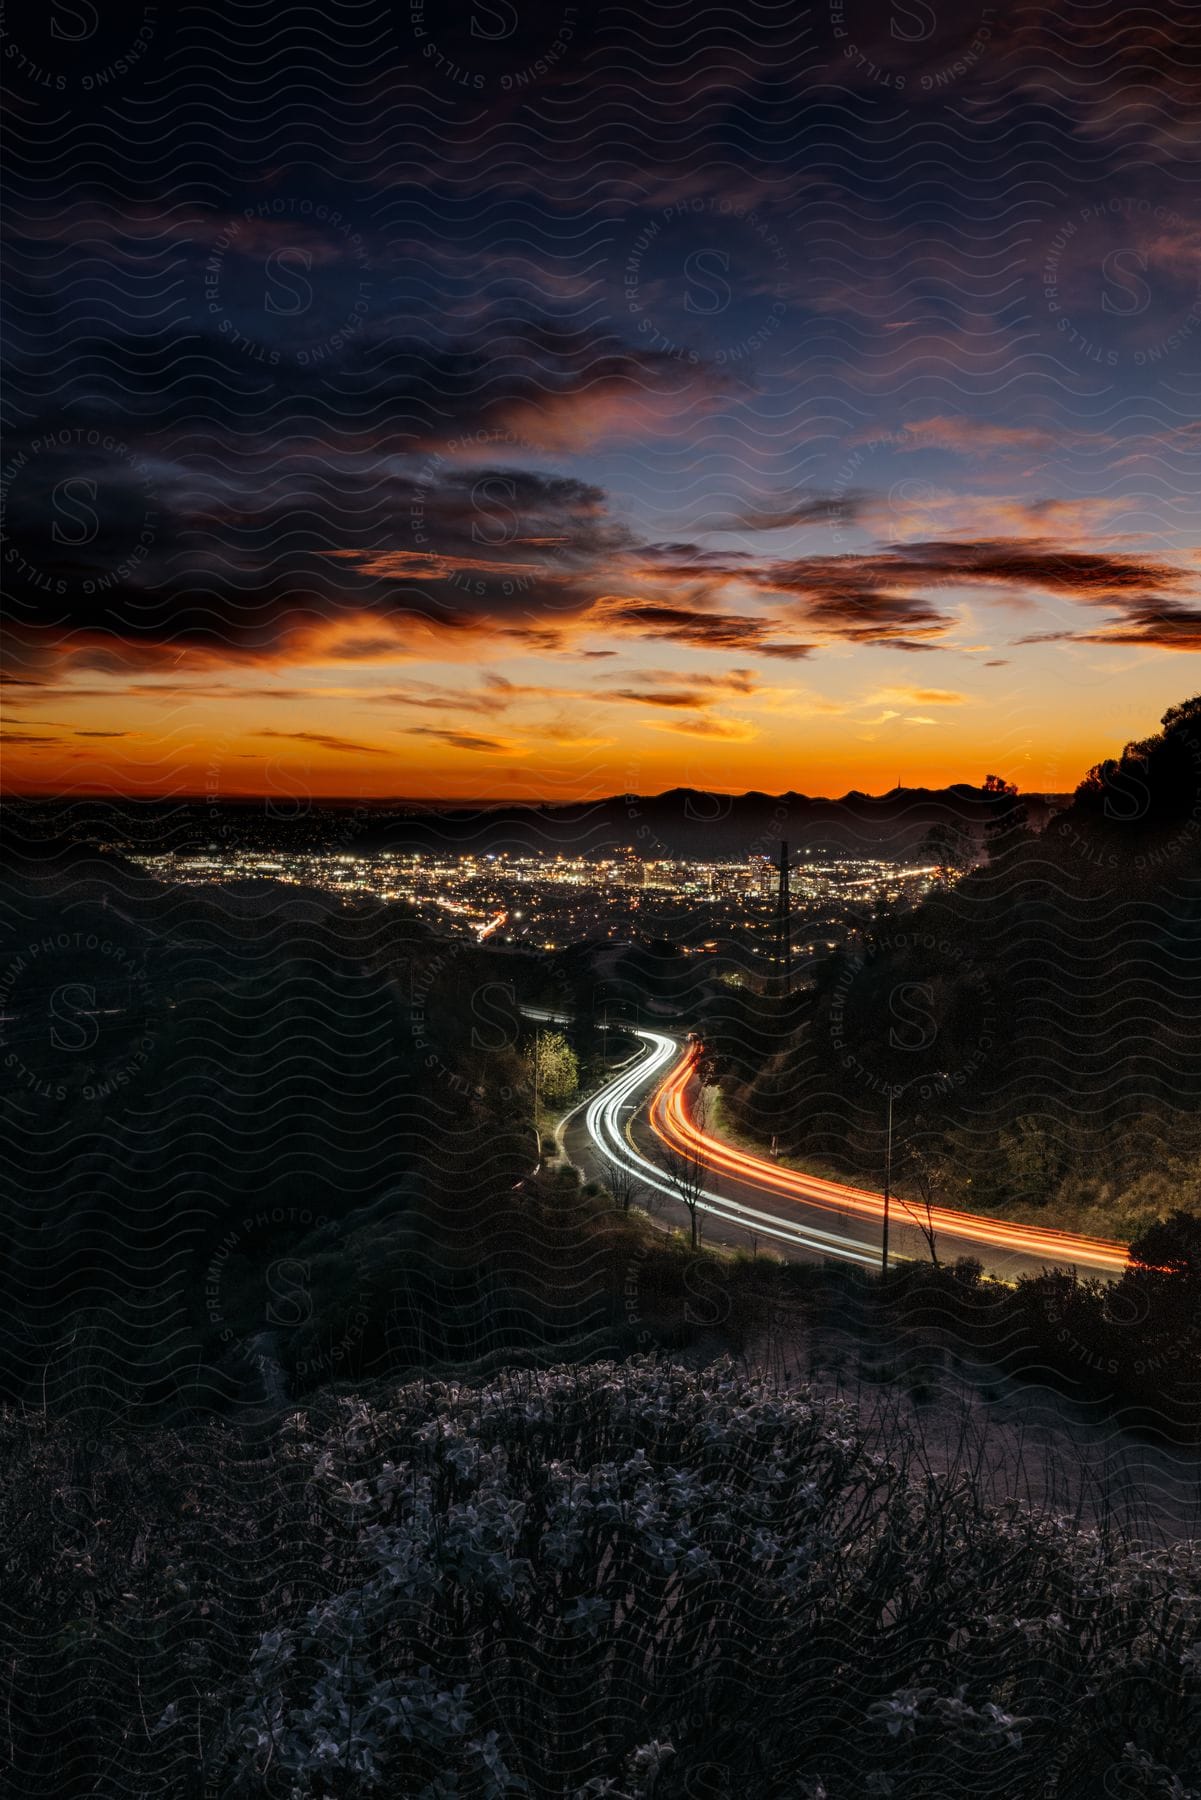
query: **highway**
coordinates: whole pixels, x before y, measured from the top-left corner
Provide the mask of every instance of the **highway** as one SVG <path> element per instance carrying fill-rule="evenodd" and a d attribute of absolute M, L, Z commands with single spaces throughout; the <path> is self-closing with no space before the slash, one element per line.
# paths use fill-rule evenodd
<path fill-rule="evenodd" d="M 790 1258 L 843 1260 L 874 1268 L 879 1267 L 883 1195 L 803 1174 L 748 1154 L 695 1126 L 689 1103 L 695 1086 L 691 1054 L 676 1036 L 640 1029 L 645 1054 L 564 1120 L 560 1129 L 564 1152 L 587 1173 L 605 1181 L 611 1163 L 624 1167 L 642 1190 L 635 1203 L 654 1202 L 657 1217 L 687 1229 L 689 1216 L 668 1170 L 673 1159 L 700 1172 L 704 1242 L 749 1248 L 771 1248 Z M 1050 1266 L 1075 1267 L 1080 1274 L 1112 1279 L 1127 1265 L 1124 1244 L 942 1208 L 934 1208 L 931 1216 L 939 1261 L 975 1256 L 988 1272 L 1006 1280 Z M 890 1210 L 890 1258 L 897 1261 L 927 1258 L 930 1250 L 913 1214 L 894 1195 Z"/>

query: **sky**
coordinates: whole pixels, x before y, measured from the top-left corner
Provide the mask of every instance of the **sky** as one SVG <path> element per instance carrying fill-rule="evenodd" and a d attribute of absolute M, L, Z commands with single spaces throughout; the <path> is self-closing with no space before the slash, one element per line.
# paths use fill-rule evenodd
<path fill-rule="evenodd" d="M 13 118 L 4 324 L 8 425 L 0 476 L 6 588 L 4 778 L 10 793 L 560 800 L 682 786 L 837 794 L 1005 775 L 1027 790 L 1063 791 L 1201 684 L 1201 19 L 1194 4 L 982 5 L 976 0 L 570 6 L 505 0 L 167 8 L 135 0 L 106 21 L 82 0 L 55 0 L 5 37 L 0 56 Z"/>

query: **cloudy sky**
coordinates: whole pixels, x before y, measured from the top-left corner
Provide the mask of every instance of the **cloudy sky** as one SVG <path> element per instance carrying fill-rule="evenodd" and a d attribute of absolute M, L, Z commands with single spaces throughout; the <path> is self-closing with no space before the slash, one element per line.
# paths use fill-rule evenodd
<path fill-rule="evenodd" d="M 105 26 L 83 0 L 54 0 L 2 45 L 14 127 L 5 320 L 9 430 L 3 465 L 7 783 L 31 791 L 562 798 L 687 784 L 832 793 L 1007 774 L 1028 788 L 1064 788 L 1194 689 L 1201 632 L 1201 24 L 1195 4 L 979 5 L 978 0 L 562 6 L 555 0 L 361 0 L 323 6 L 130 7 Z"/>

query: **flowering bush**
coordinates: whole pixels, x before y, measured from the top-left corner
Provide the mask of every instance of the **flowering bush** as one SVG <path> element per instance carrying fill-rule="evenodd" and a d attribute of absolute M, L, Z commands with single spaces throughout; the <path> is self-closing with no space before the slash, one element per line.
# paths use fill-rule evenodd
<path fill-rule="evenodd" d="M 352 1579 L 305 1615 L 264 1635 L 231 1734 L 235 1780 L 248 1795 L 271 1777 L 291 1799 L 352 1794 L 614 1796 L 824 1792 L 828 1795 L 1190 1795 L 1201 1783 L 1198 1586 L 1191 1556 L 1115 1555 L 1097 1534 L 978 1504 L 967 1478 L 915 1478 L 901 1457 L 869 1452 L 842 1405 L 778 1393 L 723 1366 L 702 1374 L 646 1363 L 509 1376 L 488 1386 L 409 1389 L 380 1411 L 352 1402 L 312 1450 L 316 1484 L 329 1517 L 352 1523 L 360 1562 Z"/>
<path fill-rule="evenodd" d="M 12 1793 L 149 1800 L 372 1800 L 640 1800 L 994 1796 L 1008 1800 L 1196 1800 L 1201 1793 L 1201 1552 L 1123 1549 L 1098 1531 L 985 1502 L 971 1471 L 918 1468 L 909 1440 L 866 1441 L 843 1404 L 774 1389 L 723 1364 L 700 1373 L 643 1361 L 501 1375 L 486 1385 L 420 1384 L 371 1401 L 329 1392 L 273 1430 L 203 1432 L 81 1447 L 41 1421 L 0 1421 L 0 1531 L 8 1566 L 5 1655 L 0 1660 L 0 1744 Z"/>

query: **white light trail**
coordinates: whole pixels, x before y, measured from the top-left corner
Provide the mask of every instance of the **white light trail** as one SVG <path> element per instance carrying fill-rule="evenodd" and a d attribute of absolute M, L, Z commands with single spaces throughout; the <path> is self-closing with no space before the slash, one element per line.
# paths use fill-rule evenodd
<path fill-rule="evenodd" d="M 624 1135 L 621 1115 L 624 1107 L 645 1089 L 680 1053 L 680 1046 L 671 1038 L 655 1032 L 639 1030 L 635 1034 L 648 1044 L 648 1054 L 591 1100 L 584 1115 L 587 1134 L 605 1158 L 633 1172 L 642 1183 L 681 1205 L 679 1192 L 660 1168 L 641 1154 Z M 760 1236 L 770 1237 L 822 1256 L 837 1258 L 875 1267 L 879 1261 L 879 1252 L 855 1239 L 787 1221 L 736 1202 L 705 1189 L 699 1202 L 699 1209 Z"/>

